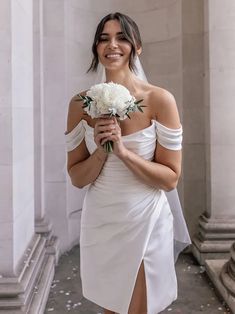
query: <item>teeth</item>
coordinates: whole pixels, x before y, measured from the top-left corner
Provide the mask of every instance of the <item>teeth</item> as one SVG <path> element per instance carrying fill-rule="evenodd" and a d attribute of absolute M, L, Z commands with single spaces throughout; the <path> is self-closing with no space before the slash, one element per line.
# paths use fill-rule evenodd
<path fill-rule="evenodd" d="M 108 58 L 114 58 L 119 57 L 122 55 L 118 54 L 109 54 L 105 56 Z"/>

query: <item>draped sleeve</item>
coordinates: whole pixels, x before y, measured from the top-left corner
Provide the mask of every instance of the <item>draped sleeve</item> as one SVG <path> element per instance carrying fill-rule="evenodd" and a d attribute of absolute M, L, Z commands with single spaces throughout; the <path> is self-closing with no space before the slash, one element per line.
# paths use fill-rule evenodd
<path fill-rule="evenodd" d="M 83 140 L 85 135 L 85 129 L 83 120 L 82 120 L 68 133 L 65 132 L 65 140 L 66 144 L 67 152 L 69 152 L 73 150 L 80 145 L 80 144 Z"/>
<path fill-rule="evenodd" d="M 183 131 L 182 126 L 179 128 L 175 129 L 169 128 L 156 121 L 156 126 L 157 140 L 161 146 L 162 146 L 170 150 L 181 150 L 182 148 L 182 138 Z"/>

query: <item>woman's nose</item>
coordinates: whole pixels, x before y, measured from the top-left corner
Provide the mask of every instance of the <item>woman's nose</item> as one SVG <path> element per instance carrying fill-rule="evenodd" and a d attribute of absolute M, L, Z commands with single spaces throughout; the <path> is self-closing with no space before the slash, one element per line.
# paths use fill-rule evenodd
<path fill-rule="evenodd" d="M 110 39 L 109 43 L 109 47 L 112 48 L 116 48 L 117 46 L 117 42 L 115 38 L 111 39 Z"/>

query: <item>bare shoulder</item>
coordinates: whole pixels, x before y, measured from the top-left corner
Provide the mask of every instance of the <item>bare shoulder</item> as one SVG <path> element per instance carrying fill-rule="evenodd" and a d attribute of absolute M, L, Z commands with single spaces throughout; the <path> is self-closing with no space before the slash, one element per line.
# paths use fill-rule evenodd
<path fill-rule="evenodd" d="M 171 93 L 165 89 L 156 86 L 150 85 L 149 90 L 150 91 L 149 96 L 149 101 L 151 105 L 151 109 L 153 117 L 158 121 L 163 124 L 171 128 L 179 128 L 180 126 L 180 120 L 177 106 L 175 98 L 172 93 Z"/>
<path fill-rule="evenodd" d="M 68 133 L 85 117 L 84 115 L 84 111 L 82 107 L 82 103 L 80 100 L 79 94 L 80 95 L 86 95 L 86 91 L 83 91 L 78 94 L 74 96 L 73 97 L 70 101 L 68 109 L 67 122 L 67 129 L 66 133 Z"/>

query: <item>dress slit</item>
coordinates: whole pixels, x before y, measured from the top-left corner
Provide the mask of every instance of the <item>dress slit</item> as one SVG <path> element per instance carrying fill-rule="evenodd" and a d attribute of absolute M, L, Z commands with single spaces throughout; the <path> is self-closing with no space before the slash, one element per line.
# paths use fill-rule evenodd
<path fill-rule="evenodd" d="M 143 290 L 143 294 L 145 294 L 145 309 L 146 313 L 148 312 L 147 309 L 147 303 L 148 305 L 147 298 L 147 286 L 145 270 L 144 258 L 143 257 L 139 266 L 138 271 L 135 278 L 134 286 L 132 290 L 130 301 L 130 303 L 128 309 L 128 314 L 131 309 L 133 311 L 129 313 L 136 313 L 135 309 L 134 308 L 134 312 L 132 308 L 130 308 L 132 301 L 133 297 L 136 287 L 137 280 L 140 272 L 141 266 L 143 266 L 144 283 L 145 287 L 145 293 Z M 141 302 L 144 300 L 141 298 L 140 302 Z M 136 307 L 138 308 L 141 306 L 139 305 Z M 142 275 L 143 274 L 139 275 L 142 276 Z M 136 299 L 136 296 L 135 297 Z"/>
<path fill-rule="evenodd" d="M 154 274 L 148 274 L 148 272 L 151 268 L 152 267 L 148 265 L 155 262 L 152 260 L 153 256 L 151 253 L 149 256 L 149 247 L 151 247 L 151 240 L 154 229 L 158 227 L 159 222 L 159 218 L 163 209 L 162 206 L 163 202 L 164 204 L 164 198 L 162 194 L 161 196 L 158 200 L 154 213 L 153 212 L 154 219 L 152 220 L 153 224 L 149 227 L 149 231 L 143 247 L 143 250 L 138 263 L 138 267 L 136 267 L 137 271 L 136 270 L 135 276 L 133 276 L 134 279 L 130 289 L 130 293 L 129 302 L 126 308 L 127 310 L 127 311 L 117 314 L 128 314 L 128 308 L 129 308 L 131 301 L 136 282 L 139 270 L 142 262 L 144 263 L 145 277 L 146 295 L 147 309 L 147 313 L 149 314 L 153 314 L 153 313 L 149 311 L 149 306 L 152 301 L 150 296 L 154 293 L 150 291 L 152 287 L 151 283 L 151 279 L 148 284 L 148 281 L 149 277 L 154 276 Z"/>

